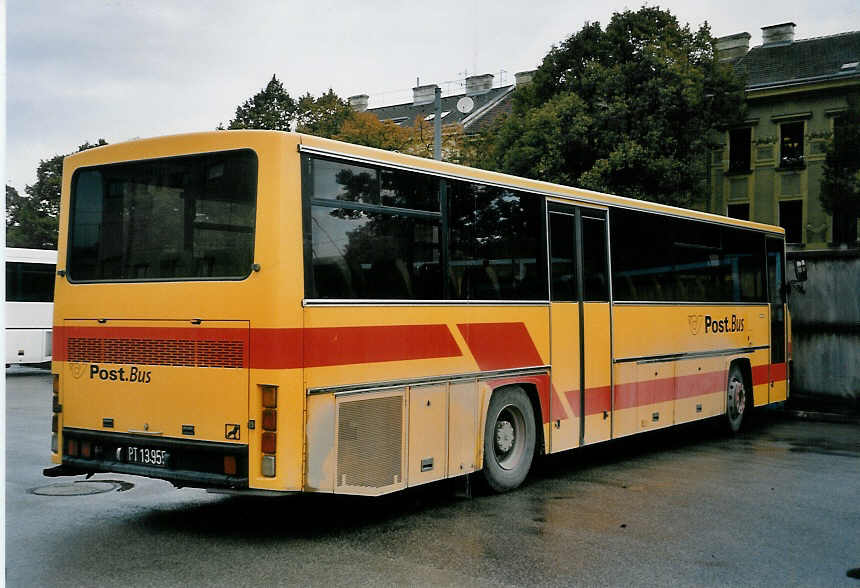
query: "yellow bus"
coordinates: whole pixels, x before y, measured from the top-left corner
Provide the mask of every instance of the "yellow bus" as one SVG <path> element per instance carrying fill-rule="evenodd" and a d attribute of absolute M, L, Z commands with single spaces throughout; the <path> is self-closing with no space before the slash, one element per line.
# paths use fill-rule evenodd
<path fill-rule="evenodd" d="M 785 299 L 784 232 L 781 228 L 536 181 L 297 134 L 262 131 L 221 131 L 141 140 L 101 147 L 68 156 L 64 163 L 54 320 L 52 460 L 49 476 L 118 472 L 167 480 L 178 486 L 249 492 L 314 492 L 379 495 L 442 479 L 477 474 L 496 492 L 515 488 L 525 479 L 534 457 L 710 417 L 722 417 L 735 432 L 751 408 L 787 399 L 789 332 Z"/>

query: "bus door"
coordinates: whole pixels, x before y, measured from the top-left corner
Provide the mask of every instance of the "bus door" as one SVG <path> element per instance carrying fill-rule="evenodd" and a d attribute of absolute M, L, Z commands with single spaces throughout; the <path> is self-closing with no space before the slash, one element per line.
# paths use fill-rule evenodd
<path fill-rule="evenodd" d="M 609 293 L 608 242 L 606 211 L 583 207 L 549 203 L 548 216 L 551 268 L 551 342 L 552 382 L 550 452 L 556 452 L 586 444 L 609 439 L 612 431 L 611 381 L 611 339 Z"/>
<path fill-rule="evenodd" d="M 767 274 L 769 309 L 771 330 L 770 343 L 770 355 L 768 397 L 768 402 L 778 402 L 786 399 L 786 347 L 785 308 L 784 243 L 782 239 L 768 237 L 766 241 L 767 255 Z"/>

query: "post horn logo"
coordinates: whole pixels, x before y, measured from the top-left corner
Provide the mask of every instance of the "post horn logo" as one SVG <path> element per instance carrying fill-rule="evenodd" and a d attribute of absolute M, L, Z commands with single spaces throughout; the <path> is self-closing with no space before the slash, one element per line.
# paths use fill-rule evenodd
<path fill-rule="evenodd" d="M 81 363 L 75 363 L 71 365 L 72 374 L 75 379 L 80 379 L 83 375 L 86 370 L 86 366 Z"/>
<path fill-rule="evenodd" d="M 688 319 L 689 329 L 692 335 L 697 335 L 703 323 L 703 315 L 688 315 Z"/>

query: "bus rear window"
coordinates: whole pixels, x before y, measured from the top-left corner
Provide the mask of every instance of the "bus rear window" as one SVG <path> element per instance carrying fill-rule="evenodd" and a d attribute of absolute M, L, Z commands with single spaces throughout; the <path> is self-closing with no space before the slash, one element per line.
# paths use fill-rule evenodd
<path fill-rule="evenodd" d="M 114 164 L 80 169 L 75 173 L 72 184 L 68 271 L 71 281 L 125 281 L 223 279 L 241 279 L 250 274 L 252 262 L 256 204 L 257 156 L 252 150 L 239 150 Z"/>

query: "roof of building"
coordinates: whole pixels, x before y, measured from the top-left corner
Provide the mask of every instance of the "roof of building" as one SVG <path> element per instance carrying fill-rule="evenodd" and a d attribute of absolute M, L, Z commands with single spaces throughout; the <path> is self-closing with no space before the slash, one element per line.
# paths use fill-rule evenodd
<path fill-rule="evenodd" d="M 854 77 L 860 77 L 860 30 L 828 36 L 769 44 L 754 47 L 736 61 L 734 66 L 747 74 L 747 90 L 777 86 L 802 84 Z"/>
<path fill-rule="evenodd" d="M 490 116 L 495 117 L 494 112 L 495 108 L 503 103 L 505 99 L 510 97 L 515 86 L 510 85 L 490 89 L 482 93 L 470 95 L 474 103 L 474 107 L 467 113 L 460 112 L 457 108 L 458 101 L 467 95 L 465 93 L 441 97 L 442 124 L 448 124 L 457 123 L 462 124 L 467 131 L 471 130 L 477 131 L 479 127 L 471 128 Z M 375 115 L 381 120 L 391 120 L 399 124 L 412 125 L 419 116 L 431 121 L 435 111 L 434 105 L 431 101 L 429 104 L 416 105 L 412 103 L 401 104 L 369 109 L 366 111 Z"/>

